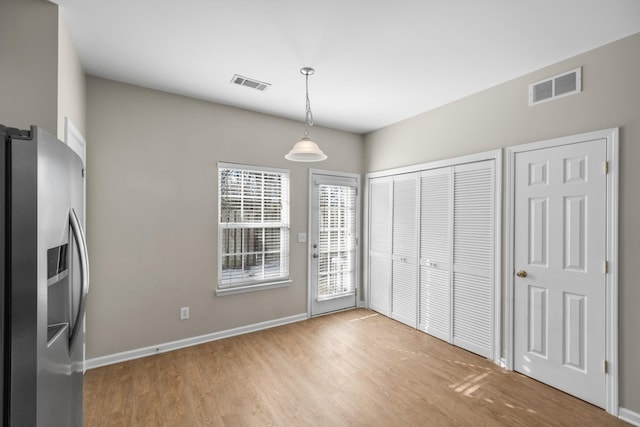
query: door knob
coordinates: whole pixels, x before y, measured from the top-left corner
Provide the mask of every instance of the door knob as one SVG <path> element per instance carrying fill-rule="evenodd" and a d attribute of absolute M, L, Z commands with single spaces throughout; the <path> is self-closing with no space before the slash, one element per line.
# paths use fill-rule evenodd
<path fill-rule="evenodd" d="M 311 256 L 314 258 L 318 258 L 318 254 L 315 253 Z"/>
<path fill-rule="evenodd" d="M 523 270 L 519 270 L 516 274 L 517 276 L 522 278 L 527 277 L 527 272 Z"/>

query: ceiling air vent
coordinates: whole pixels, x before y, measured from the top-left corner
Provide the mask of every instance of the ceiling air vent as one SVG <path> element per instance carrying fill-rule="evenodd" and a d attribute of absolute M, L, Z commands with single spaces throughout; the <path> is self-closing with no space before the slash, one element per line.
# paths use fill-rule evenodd
<path fill-rule="evenodd" d="M 581 92 L 581 67 L 529 85 L 529 105 L 532 105 L 576 93 Z"/>
<path fill-rule="evenodd" d="M 232 77 L 231 82 L 235 84 L 252 88 L 260 91 L 264 91 L 272 84 L 268 83 L 259 81 L 252 79 L 237 74 Z"/>

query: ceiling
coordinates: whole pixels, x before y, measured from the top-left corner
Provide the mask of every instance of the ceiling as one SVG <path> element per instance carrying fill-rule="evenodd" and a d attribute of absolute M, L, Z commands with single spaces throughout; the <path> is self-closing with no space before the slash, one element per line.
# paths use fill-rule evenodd
<path fill-rule="evenodd" d="M 88 74 L 301 121 L 305 119 L 304 77 L 298 70 L 306 65 L 317 71 L 309 80 L 311 106 L 316 124 L 358 133 L 367 133 L 640 31 L 640 0 L 317 0 L 56 0 L 83 66 Z M 272 84 L 265 92 L 230 83 L 234 73 Z"/>

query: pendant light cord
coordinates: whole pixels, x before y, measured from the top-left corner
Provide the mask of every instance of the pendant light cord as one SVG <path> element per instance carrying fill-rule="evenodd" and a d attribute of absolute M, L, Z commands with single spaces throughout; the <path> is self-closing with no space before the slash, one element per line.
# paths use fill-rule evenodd
<path fill-rule="evenodd" d="M 305 118 L 306 124 L 304 138 L 308 138 L 309 131 L 309 127 L 313 127 L 313 115 L 311 109 L 309 95 L 309 86 L 308 82 L 309 78 L 309 73 L 305 73 L 306 91 L 306 114 Z"/>

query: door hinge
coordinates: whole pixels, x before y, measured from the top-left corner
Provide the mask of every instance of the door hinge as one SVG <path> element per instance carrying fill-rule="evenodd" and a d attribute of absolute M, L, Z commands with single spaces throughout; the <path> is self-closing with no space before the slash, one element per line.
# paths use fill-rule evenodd
<path fill-rule="evenodd" d="M 605 161 L 603 167 L 604 174 L 608 174 L 609 170 L 608 161 Z"/>
<path fill-rule="evenodd" d="M 603 264 L 603 271 L 606 275 L 608 272 L 608 261 L 605 260 Z"/>
<path fill-rule="evenodd" d="M 603 373 L 607 374 L 608 372 L 608 364 L 607 360 L 603 360 Z"/>

